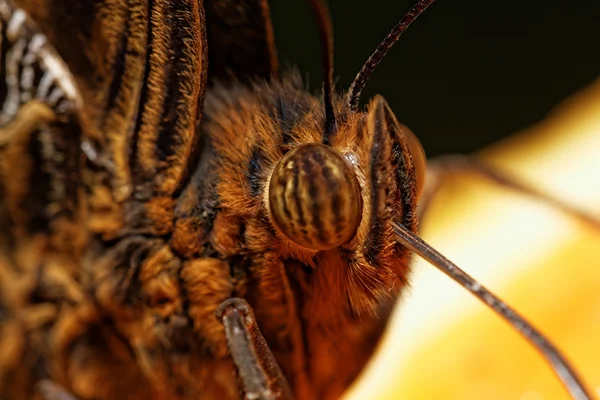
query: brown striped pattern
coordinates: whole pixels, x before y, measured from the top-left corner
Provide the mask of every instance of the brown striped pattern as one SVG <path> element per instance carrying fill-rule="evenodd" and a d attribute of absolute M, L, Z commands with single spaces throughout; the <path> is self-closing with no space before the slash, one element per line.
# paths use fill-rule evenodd
<path fill-rule="evenodd" d="M 341 155 L 331 147 L 320 144 L 312 143 L 299 146 L 286 154 L 276 166 L 271 178 L 269 189 L 270 214 L 273 222 L 288 238 L 301 246 L 316 250 L 325 250 L 337 247 L 351 239 L 355 234 L 361 219 L 362 205 L 357 178 L 349 165 Z"/>
<path fill-rule="evenodd" d="M 21 10 L 12 8 L 8 3 L 0 0 L 0 126 L 4 126 L 13 119 L 22 107 L 29 102 L 41 102 L 58 114 L 64 115 L 72 113 L 80 104 L 79 94 L 76 89 L 68 68 L 58 56 L 44 35 L 38 32 L 36 27 L 28 18 L 27 14 Z"/>
<path fill-rule="evenodd" d="M 133 131 L 133 147 L 130 161 L 134 184 L 143 186 L 148 182 L 152 182 L 150 193 L 160 195 L 171 195 L 179 188 L 189 176 L 188 166 L 191 161 L 198 139 L 196 124 L 200 117 L 200 109 L 206 78 L 207 67 L 205 31 L 203 24 L 203 12 L 197 0 L 188 0 L 175 2 L 162 0 L 149 2 L 147 20 L 148 42 L 138 118 Z"/>
<path fill-rule="evenodd" d="M 72 72 L 83 99 L 81 112 L 84 117 L 86 137 L 94 137 L 96 156 L 93 160 L 105 166 L 109 174 L 112 197 L 118 204 L 132 197 L 145 202 L 152 196 L 173 196 L 184 187 L 196 162 L 198 136 L 197 128 L 200 118 L 208 67 L 204 11 L 199 0 L 98 0 L 21 0 L 17 3 L 39 24 Z"/>
<path fill-rule="evenodd" d="M 57 231 L 59 226 L 64 229 L 64 221 L 72 222 L 76 219 L 79 200 L 80 165 L 79 161 L 81 134 L 77 112 L 81 100 L 70 72 L 53 47 L 23 10 L 14 8 L 10 2 L 0 0 L 0 209 L 7 213 L 0 226 L 1 233 L 16 232 L 20 234 L 38 232 L 57 234 L 54 243 L 69 248 L 72 243 L 62 243 L 60 238 L 68 237 L 67 232 Z"/>

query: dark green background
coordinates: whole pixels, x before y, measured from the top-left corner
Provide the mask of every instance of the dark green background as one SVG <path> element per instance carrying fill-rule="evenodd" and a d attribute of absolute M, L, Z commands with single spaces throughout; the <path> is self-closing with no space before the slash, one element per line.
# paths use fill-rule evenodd
<path fill-rule="evenodd" d="M 377 92 L 387 99 L 400 121 L 409 126 L 421 139 L 428 155 L 455 152 L 470 152 L 538 121 L 562 99 L 595 80 L 600 74 L 600 0 L 577 1 L 529 0 L 514 1 L 496 0 L 437 0 L 409 29 L 392 50 L 369 82 L 363 96 L 365 100 Z M 391 28 L 412 5 L 414 0 L 333 0 L 329 2 L 334 22 L 335 42 L 335 74 L 338 90 L 346 89 L 363 63 Z M 321 84 L 318 35 L 307 0 L 270 0 L 280 58 L 283 65 L 296 65 L 309 80 L 310 85 L 316 92 Z"/>

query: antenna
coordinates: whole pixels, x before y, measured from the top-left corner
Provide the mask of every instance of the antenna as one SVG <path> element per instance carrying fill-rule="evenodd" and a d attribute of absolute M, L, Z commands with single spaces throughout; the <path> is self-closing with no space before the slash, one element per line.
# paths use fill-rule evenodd
<path fill-rule="evenodd" d="M 324 138 L 324 143 L 327 145 L 331 137 L 337 131 L 337 126 L 333 103 L 333 32 L 331 19 L 327 3 L 323 0 L 309 0 L 311 6 L 317 22 L 319 32 L 324 83 L 323 84 L 325 114 L 326 122 Z"/>
<path fill-rule="evenodd" d="M 392 224 L 396 237 L 396 241 L 429 262 L 466 289 L 494 311 L 511 325 L 533 345 L 546 359 L 574 400 L 593 400 L 592 396 L 575 370 L 557 348 L 523 317 L 495 295 L 417 236 L 402 225 L 396 222 Z"/>
<path fill-rule="evenodd" d="M 350 86 L 347 99 L 348 106 L 353 112 L 357 109 L 361 93 L 367 80 L 391 48 L 414 20 L 423 13 L 428 6 L 432 4 L 435 0 L 420 0 L 412 9 L 408 11 L 386 37 L 378 46 L 374 52 L 365 63 L 355 78 Z"/>

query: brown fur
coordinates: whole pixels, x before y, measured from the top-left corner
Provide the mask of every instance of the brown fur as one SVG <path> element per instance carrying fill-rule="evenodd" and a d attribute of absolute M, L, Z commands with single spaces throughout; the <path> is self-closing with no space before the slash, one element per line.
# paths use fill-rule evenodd
<path fill-rule="evenodd" d="M 203 7 L 199 1 L 154 1 L 151 9 L 144 0 L 99 2 L 96 8 L 85 2 L 78 8 L 85 23 L 77 22 L 78 37 L 65 39 L 74 49 L 57 40 L 68 35 L 68 26 L 55 28 L 53 11 L 73 18 L 72 1 L 26 0 L 19 2 L 41 24 L 72 71 L 84 105 L 58 113 L 56 126 L 40 120 L 39 130 L 53 134 L 60 153 L 70 155 L 70 164 L 35 158 L 22 143 L 42 141 L 36 129 L 24 129 L 0 151 L 1 202 L 0 307 L 0 398 L 33 398 L 35 382 L 49 378 L 83 399 L 240 399 L 239 390 L 223 329 L 214 314 L 219 304 L 232 297 L 244 297 L 253 307 L 258 325 L 298 399 L 336 399 L 352 383 L 372 353 L 390 312 L 390 305 L 406 283 L 408 254 L 393 238 L 391 221 L 398 220 L 415 232 L 415 169 L 403 132 L 382 97 L 373 99 L 366 112 L 351 113 L 337 99 L 338 130 L 329 145 L 348 160 L 359 182 L 362 203 L 362 219 L 354 237 L 339 248 L 318 252 L 289 241 L 269 220 L 268 183 L 275 165 L 287 151 L 303 143 L 323 143 L 324 120 L 322 101 L 306 92 L 296 74 L 269 80 L 260 73 L 221 83 L 212 78 L 205 97 L 207 61 L 207 40 Z M 69 197 L 48 201 L 56 212 L 32 227 L 27 216 L 35 207 L 19 200 L 32 200 L 37 163 L 62 171 L 56 184 L 64 181 L 78 188 Z M 259 14 L 247 21 L 267 22 L 265 2 L 259 1 Z M 272 41 L 268 26 L 251 37 Z M 270 59 L 256 71 L 271 71 L 275 64 Z M 206 3 L 212 12 L 218 9 L 216 0 Z M 271 41 L 261 51 L 274 54 Z M 28 182 L 25 190 L 10 179 Z M 20 117 L 33 117 L 23 106 Z M 92 150 L 80 155 L 81 144 Z M 23 157 L 23 163 L 5 161 Z M 23 368 L 14 370 L 22 358 Z"/>
<path fill-rule="evenodd" d="M 248 298 L 255 311 L 259 326 L 296 390 L 298 398 L 336 398 L 358 373 L 373 348 L 363 343 L 364 339 L 379 332 L 378 311 L 383 303 L 393 298 L 406 279 L 406 253 L 394 242 L 390 222 L 396 217 L 415 229 L 414 204 L 408 206 L 406 216 L 398 205 L 403 203 L 404 190 L 414 190 L 414 172 L 411 160 L 400 130 L 383 100 L 377 99 L 371 104 L 369 114 L 351 115 L 331 142 L 331 146 L 343 154 L 352 152 L 357 158 L 356 172 L 360 179 L 363 201 L 363 219 L 354 239 L 340 249 L 316 253 L 295 245 L 273 227 L 268 218 L 265 192 L 269 174 L 286 149 L 302 143 L 320 143 L 322 138 L 323 113 L 319 103 L 303 92 L 296 76 L 269 86 L 256 85 L 252 90 L 240 89 L 230 90 L 217 88 L 208 95 L 205 130 L 214 143 L 216 169 L 220 176 L 218 188 L 221 212 L 236 216 L 245 226 L 244 245 L 253 256 L 250 270 L 255 281 Z M 282 143 L 281 123 L 272 118 L 275 101 L 282 101 L 287 109 L 294 110 L 301 101 L 310 106 L 289 129 L 289 143 Z M 257 178 L 262 192 L 252 197 L 247 167 L 257 145 L 264 156 Z M 393 159 L 393 145 L 399 145 L 403 163 L 408 179 L 402 183 L 395 175 L 398 166 Z M 365 254 L 362 249 L 368 247 L 373 224 L 383 226 L 373 254 Z M 372 198 L 371 178 L 377 177 L 377 189 L 381 192 L 379 200 Z M 372 140 L 377 140 L 382 153 L 372 162 Z M 288 262 L 293 259 L 299 260 L 300 264 Z"/>

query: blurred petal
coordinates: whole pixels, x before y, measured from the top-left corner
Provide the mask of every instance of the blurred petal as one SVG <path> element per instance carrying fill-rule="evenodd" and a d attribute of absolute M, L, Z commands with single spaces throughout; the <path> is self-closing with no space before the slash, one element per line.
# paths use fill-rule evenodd
<path fill-rule="evenodd" d="M 535 201 L 494 186 L 483 180 L 470 176 L 453 178 L 444 185 L 421 228 L 423 238 L 522 313 L 551 338 L 575 365 L 591 387 L 600 390 L 600 252 L 600 234 L 566 216 Z M 402 300 L 378 353 L 362 378 L 346 396 L 347 400 L 380 399 L 569 399 L 568 395 L 542 358 L 511 328 L 464 290 L 422 260 L 416 260 L 411 292 Z M 480 156 L 532 185 L 596 216 L 600 216 L 600 81 L 566 101 L 543 122 L 481 152 Z"/>

